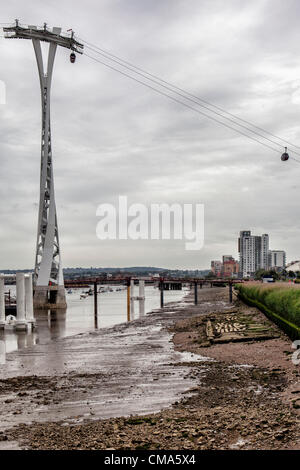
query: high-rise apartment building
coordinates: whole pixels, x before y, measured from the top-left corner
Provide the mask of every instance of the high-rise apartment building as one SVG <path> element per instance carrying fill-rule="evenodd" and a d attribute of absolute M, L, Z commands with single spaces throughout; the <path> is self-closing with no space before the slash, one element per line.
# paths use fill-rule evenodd
<path fill-rule="evenodd" d="M 269 266 L 268 260 L 269 250 L 269 235 L 267 234 L 263 234 L 261 237 L 261 259 L 260 268 L 263 269 L 267 270 Z"/>
<path fill-rule="evenodd" d="M 241 231 L 240 236 L 238 240 L 239 245 L 238 249 L 240 257 L 239 268 L 239 273 L 241 277 L 252 277 L 258 269 L 268 269 L 269 236 L 266 233 L 261 236 L 257 236 L 251 235 L 251 231 Z"/>

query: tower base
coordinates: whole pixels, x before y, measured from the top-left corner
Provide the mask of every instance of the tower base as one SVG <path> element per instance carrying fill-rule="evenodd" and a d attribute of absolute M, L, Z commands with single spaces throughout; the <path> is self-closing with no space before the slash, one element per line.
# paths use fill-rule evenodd
<path fill-rule="evenodd" d="M 34 288 L 33 307 L 41 309 L 50 309 L 48 308 L 55 309 L 66 308 L 67 306 L 65 294 L 65 290 L 64 286 L 35 286 Z"/>

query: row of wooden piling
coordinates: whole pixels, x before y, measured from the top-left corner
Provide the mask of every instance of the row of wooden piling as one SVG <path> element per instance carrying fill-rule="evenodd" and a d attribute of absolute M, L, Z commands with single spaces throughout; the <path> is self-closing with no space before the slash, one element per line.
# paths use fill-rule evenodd
<path fill-rule="evenodd" d="M 127 291 L 127 295 L 126 299 L 127 305 L 127 320 L 130 321 L 131 319 L 131 314 L 134 313 L 134 302 L 135 300 L 139 301 L 139 313 L 144 315 L 145 301 L 145 294 L 144 290 L 145 282 L 144 280 L 139 280 L 139 296 L 135 297 L 133 294 L 134 284 L 134 279 L 126 279 Z M 189 281 L 182 281 L 181 280 L 182 284 L 189 283 L 194 286 L 194 304 L 198 306 L 198 286 L 202 289 L 204 284 L 208 283 L 204 281 L 198 281 L 196 280 L 191 282 Z M 94 306 L 95 326 L 98 327 L 98 281 L 94 281 Z M 164 306 L 164 300 L 165 280 L 159 280 L 160 303 L 160 307 L 163 308 Z M 229 287 L 229 302 L 232 303 L 233 299 L 233 281 L 224 281 Z M 214 282 L 209 281 L 211 288 L 214 287 Z"/>

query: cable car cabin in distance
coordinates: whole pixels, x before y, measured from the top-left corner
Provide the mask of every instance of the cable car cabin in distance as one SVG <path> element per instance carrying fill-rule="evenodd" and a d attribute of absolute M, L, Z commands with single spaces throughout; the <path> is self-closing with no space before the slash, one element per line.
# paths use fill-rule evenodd
<path fill-rule="evenodd" d="M 73 51 L 70 55 L 70 62 L 73 63 L 76 61 L 76 56 L 74 52 Z"/>
<path fill-rule="evenodd" d="M 289 158 L 289 154 L 287 152 L 287 147 L 285 147 L 285 152 L 282 154 L 281 159 L 283 161 L 287 161 Z"/>

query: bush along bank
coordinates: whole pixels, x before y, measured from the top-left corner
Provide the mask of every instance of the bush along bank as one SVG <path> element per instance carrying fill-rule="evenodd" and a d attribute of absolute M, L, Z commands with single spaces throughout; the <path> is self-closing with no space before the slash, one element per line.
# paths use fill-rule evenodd
<path fill-rule="evenodd" d="M 243 285 L 241 284 L 236 286 L 239 298 L 249 305 L 256 307 L 264 313 L 267 317 L 273 321 L 293 340 L 300 339 L 300 289 L 298 288 L 277 286 L 267 287 L 260 285 Z"/>

